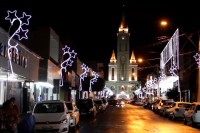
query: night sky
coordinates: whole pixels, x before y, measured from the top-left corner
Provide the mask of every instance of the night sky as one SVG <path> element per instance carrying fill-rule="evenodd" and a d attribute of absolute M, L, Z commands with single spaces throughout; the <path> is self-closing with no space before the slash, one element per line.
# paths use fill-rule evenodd
<path fill-rule="evenodd" d="M 130 36 L 130 46 L 132 50 L 134 50 L 136 58 L 142 57 L 147 60 L 150 59 L 159 58 L 159 54 L 166 44 L 167 43 L 158 43 L 157 37 L 165 35 L 171 36 L 177 27 L 181 28 L 188 33 L 194 33 L 198 31 L 200 27 L 200 12 L 198 8 L 197 0 L 190 0 L 189 2 L 181 1 L 174 2 L 170 0 L 166 1 L 154 1 L 154 2 L 147 0 L 113 0 L 112 2 L 108 0 L 79 0 L 81 1 L 73 0 L 58 0 L 54 1 L 52 0 L 47 3 L 47 1 L 43 2 L 36 0 L 31 0 L 35 2 L 28 0 L 25 2 L 18 0 L 5 0 L 0 2 L 0 26 L 4 28 L 7 32 L 9 27 L 9 22 L 4 19 L 7 15 L 7 10 L 18 10 L 19 15 L 23 12 L 32 15 L 30 22 L 30 30 L 34 30 L 36 27 L 43 26 L 51 26 L 60 37 L 60 39 L 68 45 L 74 46 L 75 50 L 78 54 L 78 56 L 84 63 L 84 60 L 96 60 L 104 63 L 108 63 L 112 54 L 112 50 L 116 51 L 117 45 L 117 34 L 123 11 L 125 14 L 126 22 L 129 28 Z M 169 21 L 169 25 L 166 29 L 159 27 L 159 21 L 164 18 Z"/>

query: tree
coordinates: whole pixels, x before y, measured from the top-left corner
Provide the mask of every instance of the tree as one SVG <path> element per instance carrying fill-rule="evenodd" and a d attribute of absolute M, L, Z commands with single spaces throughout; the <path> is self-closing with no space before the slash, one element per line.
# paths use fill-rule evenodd
<path fill-rule="evenodd" d="M 96 82 L 95 81 L 93 85 L 92 83 L 92 91 L 102 91 L 104 89 L 105 85 L 105 80 L 103 78 L 99 77 Z M 85 78 L 83 82 L 82 80 L 82 87 L 83 91 L 89 91 L 90 80 L 93 78 L 89 76 Z"/>
<path fill-rule="evenodd" d="M 88 76 L 87 78 L 86 76 L 82 82 L 82 90 L 85 91 L 89 91 L 89 88 L 91 77 Z"/>
<path fill-rule="evenodd" d="M 92 85 L 93 91 L 102 91 L 104 89 L 105 85 L 105 80 L 103 78 L 99 77 L 97 81 L 98 82 L 96 82 Z"/>
<path fill-rule="evenodd" d="M 174 87 L 174 88 L 168 90 L 166 94 L 166 97 L 169 99 L 173 99 L 174 101 L 178 101 L 179 100 L 179 96 L 178 87 Z"/>

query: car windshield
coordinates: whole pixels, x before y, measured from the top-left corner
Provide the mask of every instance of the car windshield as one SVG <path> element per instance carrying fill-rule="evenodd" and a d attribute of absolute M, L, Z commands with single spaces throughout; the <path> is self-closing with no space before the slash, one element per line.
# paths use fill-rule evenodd
<path fill-rule="evenodd" d="M 93 103 L 92 100 L 88 99 L 82 99 L 78 101 L 77 104 L 77 105 L 79 109 L 88 108 L 92 108 L 93 107 Z"/>
<path fill-rule="evenodd" d="M 168 105 L 169 106 L 173 104 L 173 102 L 166 102 L 162 105 Z"/>
<path fill-rule="evenodd" d="M 102 104 L 102 101 L 100 100 L 95 100 L 94 103 L 97 104 Z"/>
<path fill-rule="evenodd" d="M 38 103 L 35 108 L 34 111 L 34 113 L 59 113 L 64 112 L 64 108 L 63 103 Z"/>
<path fill-rule="evenodd" d="M 191 105 L 192 104 L 184 103 L 180 103 L 179 102 L 178 107 L 189 108 Z"/>

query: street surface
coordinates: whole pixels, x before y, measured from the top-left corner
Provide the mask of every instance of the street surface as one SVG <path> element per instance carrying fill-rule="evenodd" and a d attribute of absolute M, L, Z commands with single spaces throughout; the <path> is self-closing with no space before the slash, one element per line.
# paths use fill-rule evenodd
<path fill-rule="evenodd" d="M 179 120 L 173 121 L 167 118 L 162 117 L 147 109 L 145 109 L 141 106 L 137 106 L 129 104 L 125 104 L 127 105 L 124 107 L 119 107 L 109 106 L 105 112 L 98 114 L 96 118 L 95 119 L 85 118 L 81 118 L 80 125 L 80 127 L 76 129 L 75 133 L 200 133 L 200 127 L 193 128 L 193 127 L 186 125 L 184 125 L 182 120 Z"/>

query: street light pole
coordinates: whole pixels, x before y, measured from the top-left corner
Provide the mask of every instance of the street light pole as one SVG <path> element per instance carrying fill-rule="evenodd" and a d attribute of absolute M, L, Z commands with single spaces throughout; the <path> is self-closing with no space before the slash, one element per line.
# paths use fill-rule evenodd
<path fill-rule="evenodd" d="M 198 78 L 197 76 L 198 80 L 197 82 L 198 84 L 197 97 L 197 102 L 200 102 L 200 68 L 198 66 Z M 199 44 L 197 45 L 199 45 L 198 49 L 200 52 L 200 33 L 199 36 Z M 200 59 L 199 62 L 200 64 Z"/>

